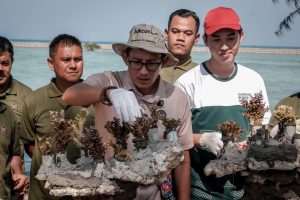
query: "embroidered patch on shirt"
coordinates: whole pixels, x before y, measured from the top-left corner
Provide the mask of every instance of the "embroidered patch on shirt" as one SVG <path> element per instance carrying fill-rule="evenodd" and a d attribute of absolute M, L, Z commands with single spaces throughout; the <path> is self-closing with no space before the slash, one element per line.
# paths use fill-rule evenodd
<path fill-rule="evenodd" d="M 13 103 L 10 105 L 13 110 L 17 110 L 18 108 L 18 104 Z"/>
<path fill-rule="evenodd" d="M 0 133 L 4 135 L 7 133 L 7 127 L 4 125 L 0 125 Z"/>

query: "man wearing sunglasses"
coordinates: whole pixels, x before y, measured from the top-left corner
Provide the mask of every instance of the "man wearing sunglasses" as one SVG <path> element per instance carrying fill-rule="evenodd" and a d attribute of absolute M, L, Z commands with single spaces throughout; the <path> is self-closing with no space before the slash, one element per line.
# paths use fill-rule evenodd
<path fill-rule="evenodd" d="M 190 177 L 190 160 L 188 150 L 193 147 L 193 143 L 191 121 L 191 115 L 188 104 L 187 97 L 176 87 L 164 81 L 160 78 L 159 73 L 161 68 L 175 65 L 177 61 L 169 51 L 166 46 L 166 38 L 162 31 L 153 25 L 141 24 L 137 24 L 131 29 L 129 39 L 127 43 L 117 43 L 112 46 L 114 51 L 121 56 L 128 68 L 126 71 L 100 73 L 91 75 L 84 82 L 77 84 L 66 90 L 62 98 L 67 104 L 86 106 L 93 104 L 96 106 L 95 119 L 95 123 L 103 140 L 107 142 L 114 139 L 110 133 L 104 127 L 106 122 L 116 117 L 124 121 L 134 121 L 143 114 L 150 114 L 149 106 L 153 105 L 157 105 L 159 112 L 170 118 L 180 119 L 180 124 L 176 130 L 180 144 L 184 150 L 184 160 L 174 169 L 174 182 L 176 183 L 177 199 L 189 199 L 190 193 L 189 185 Z M 161 199 L 161 195 L 159 191 L 159 186 L 155 185 L 139 187 L 137 191 L 137 199 Z M 162 138 L 164 129 L 163 125 L 159 122 L 158 126 L 160 138 Z M 113 149 L 109 148 L 106 153 L 106 158 L 113 156 Z M 132 152 L 133 148 L 132 142 L 128 139 L 128 150 Z"/>

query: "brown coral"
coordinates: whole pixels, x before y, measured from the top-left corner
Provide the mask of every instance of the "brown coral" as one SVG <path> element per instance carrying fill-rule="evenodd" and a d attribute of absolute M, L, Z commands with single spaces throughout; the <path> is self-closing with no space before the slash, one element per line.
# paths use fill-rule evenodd
<path fill-rule="evenodd" d="M 235 121 L 226 121 L 218 125 L 218 128 L 222 134 L 222 139 L 226 144 L 228 141 L 232 141 L 234 142 L 238 141 L 242 133 L 242 129 L 239 126 Z"/>
<path fill-rule="evenodd" d="M 84 132 L 82 135 L 80 139 L 80 141 L 83 145 L 85 150 L 87 150 L 89 155 L 91 155 L 94 159 L 95 160 L 103 160 L 104 158 L 106 148 L 104 144 L 102 143 L 101 139 L 97 130 L 94 126 L 93 126 L 89 128 L 85 128 Z"/>
<path fill-rule="evenodd" d="M 274 117 L 281 123 L 285 125 L 295 125 L 296 117 L 295 112 L 292 107 L 284 105 L 279 105 L 275 111 L 274 112 Z"/>
<path fill-rule="evenodd" d="M 53 128 L 53 132 L 54 138 L 53 138 L 56 143 L 55 144 L 57 151 L 60 152 L 64 151 L 66 147 L 68 142 L 70 141 L 73 130 L 72 123 L 73 125 L 73 121 L 71 120 L 66 120 L 65 117 L 64 112 L 62 109 L 60 112 L 56 111 L 50 111 L 50 118 L 51 124 Z"/>
<path fill-rule="evenodd" d="M 159 118 L 157 110 L 159 108 L 155 105 L 151 105 L 149 109 L 150 111 L 150 115 L 151 117 L 149 118 L 150 122 L 150 128 L 154 128 L 157 127 L 157 123 Z"/>
<path fill-rule="evenodd" d="M 142 117 L 137 118 L 135 122 L 131 124 L 129 123 L 125 123 L 125 124 L 128 129 L 133 135 L 134 136 L 138 138 L 147 138 L 147 136 L 149 129 L 150 129 L 153 122 L 150 118 L 146 116 L 142 116 Z"/>
<path fill-rule="evenodd" d="M 262 125 L 262 121 L 265 113 L 266 112 L 270 109 L 267 107 L 265 107 L 265 104 L 263 98 L 262 91 L 261 91 L 258 93 L 254 94 L 254 96 L 251 95 L 249 101 L 245 99 L 243 99 L 240 101 L 242 106 L 248 111 L 242 113 L 249 118 L 252 123 L 253 121 L 253 125 L 257 125 L 258 126 Z"/>
<path fill-rule="evenodd" d="M 129 131 L 125 125 L 121 125 L 120 120 L 115 117 L 114 117 L 112 121 L 107 121 L 107 124 L 106 122 L 105 127 L 108 131 L 110 133 L 118 140 L 126 141 L 128 137 Z"/>
<path fill-rule="evenodd" d="M 93 126 L 89 128 L 85 127 L 86 120 L 88 113 L 86 109 L 82 109 L 76 116 L 75 119 L 65 119 L 65 115 L 63 110 L 59 111 L 50 111 L 50 118 L 53 129 L 54 141 L 55 141 L 58 152 L 64 151 L 68 143 L 72 140 L 77 147 L 81 149 L 85 150 L 96 160 L 103 159 L 105 152 L 106 148 L 101 141 L 97 129 Z"/>
<path fill-rule="evenodd" d="M 175 120 L 177 119 L 175 119 L 166 117 L 166 118 L 161 121 L 163 121 L 163 125 L 165 126 L 164 138 L 169 132 L 174 131 L 175 131 L 177 127 L 178 127 L 180 123 L 180 119 Z"/>

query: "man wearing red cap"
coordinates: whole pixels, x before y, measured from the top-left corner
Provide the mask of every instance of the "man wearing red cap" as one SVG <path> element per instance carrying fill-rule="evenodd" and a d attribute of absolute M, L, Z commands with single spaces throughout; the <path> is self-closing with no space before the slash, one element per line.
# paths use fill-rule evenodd
<path fill-rule="evenodd" d="M 239 174 L 230 175 L 219 178 L 204 175 L 204 167 L 221 152 L 223 147 L 222 136 L 218 130 L 217 125 L 227 121 L 236 121 L 242 130 L 240 141 L 237 145 L 241 147 L 245 145 L 248 134 L 249 126 L 249 119 L 243 115 L 244 110 L 240 103 L 240 100 L 247 99 L 257 93 L 262 92 L 266 107 L 269 105 L 264 82 L 261 76 L 256 72 L 239 64 L 235 63 L 235 59 L 244 36 L 240 23 L 239 17 L 233 9 L 223 7 L 219 7 L 209 11 L 204 22 L 204 34 L 203 39 L 205 44 L 209 49 L 211 54 L 211 58 L 182 75 L 175 84 L 187 94 L 192 112 L 193 137 L 195 147 L 190 151 L 191 161 L 191 199 L 240 199 L 244 196 L 243 184 L 243 180 Z M 263 124 L 268 124 L 270 114 L 269 112 L 264 115 Z"/>

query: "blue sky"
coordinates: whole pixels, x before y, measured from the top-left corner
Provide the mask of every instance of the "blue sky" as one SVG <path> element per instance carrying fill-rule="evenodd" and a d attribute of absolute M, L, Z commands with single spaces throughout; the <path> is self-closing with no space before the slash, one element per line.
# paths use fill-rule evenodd
<path fill-rule="evenodd" d="M 284 33 L 283 37 L 277 37 L 274 33 L 277 29 L 280 21 L 290 12 L 292 11 L 292 7 L 287 6 L 284 0 L 282 0 L 277 4 L 273 4 L 271 0 L 147 0 L 82 0 L 0 0 L 1 4 L 0 20 L 1 18 L 0 34 L 11 39 L 25 39 L 50 40 L 58 34 L 63 33 L 73 34 L 83 41 L 119 42 L 123 42 L 127 41 L 129 31 L 134 24 L 141 23 L 149 23 L 154 24 L 163 30 L 167 26 L 168 18 L 170 13 L 180 8 L 184 8 L 192 10 L 196 12 L 201 20 L 201 25 L 200 34 L 204 33 L 202 27 L 204 18 L 208 10 L 218 6 L 232 7 L 239 14 L 245 34 L 245 39 L 242 45 L 261 46 L 269 46 L 300 47 L 300 16 L 296 17 L 292 26 L 292 30 Z M 203 44 L 202 39 L 199 44 Z"/>

